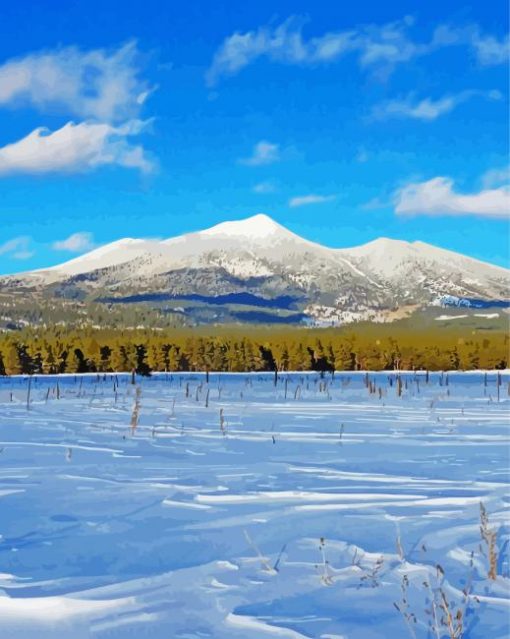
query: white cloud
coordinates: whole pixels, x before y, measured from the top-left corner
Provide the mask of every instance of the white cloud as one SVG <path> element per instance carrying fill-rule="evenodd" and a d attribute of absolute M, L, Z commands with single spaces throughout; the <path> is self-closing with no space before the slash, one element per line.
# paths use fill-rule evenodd
<path fill-rule="evenodd" d="M 495 65 L 508 63 L 510 56 L 510 35 L 500 40 L 491 36 L 481 36 L 477 34 L 473 37 L 472 44 L 477 55 L 478 61 L 483 65 Z"/>
<path fill-rule="evenodd" d="M 399 117 L 431 121 L 436 119 L 442 115 L 450 112 L 458 106 L 473 97 L 479 96 L 494 100 L 498 100 L 502 97 L 499 91 L 482 92 L 473 90 L 471 91 L 464 91 L 457 94 L 444 96 L 438 99 L 426 98 L 416 101 L 412 94 L 401 100 L 394 100 L 386 102 L 375 107 L 372 114 L 375 119 L 383 119 Z"/>
<path fill-rule="evenodd" d="M 83 51 L 75 47 L 68 47 L 53 51 L 33 53 L 21 58 L 9 60 L 0 66 L 0 105 L 28 104 L 42 111 L 59 111 L 85 118 L 92 118 L 105 121 L 119 121 L 131 118 L 138 114 L 143 103 L 153 89 L 140 77 L 140 57 L 135 43 L 131 42 L 119 49 L 110 51 L 102 49 Z"/>
<path fill-rule="evenodd" d="M 280 160 L 280 148 L 278 144 L 274 144 L 264 140 L 262 140 L 255 145 L 251 156 L 247 158 L 243 158 L 238 162 L 251 166 L 255 166 L 271 164 Z"/>
<path fill-rule="evenodd" d="M 510 55 L 510 36 L 506 35 L 500 38 L 490 35 L 482 34 L 478 25 L 472 24 L 467 26 L 457 27 L 452 27 L 448 25 L 441 25 L 435 30 L 433 41 L 438 49 L 443 46 L 458 45 L 466 46 L 472 49 L 478 62 L 482 65 L 489 66 L 508 63 Z"/>
<path fill-rule="evenodd" d="M 455 191 L 453 180 L 447 177 L 437 177 L 424 182 L 408 184 L 395 194 L 395 212 L 400 215 L 428 215 L 433 216 L 444 215 L 448 216 L 475 215 L 497 219 L 508 219 L 510 215 L 510 185 L 501 186 L 497 188 L 481 190 L 477 193 L 469 194 L 462 194 Z"/>
<path fill-rule="evenodd" d="M 90 250 L 94 247 L 94 243 L 92 234 L 88 232 L 79 232 L 72 234 L 64 240 L 57 241 L 52 244 L 52 248 L 59 251 L 63 251 L 78 252 Z"/>
<path fill-rule="evenodd" d="M 154 167 L 146 157 L 142 146 L 129 144 L 128 137 L 139 134 L 146 129 L 149 123 L 138 120 L 132 120 L 116 127 L 110 124 L 86 122 L 78 124 L 70 122 L 52 133 L 44 128 L 37 128 L 25 137 L 18 141 L 0 148 L 0 176 L 17 173 L 40 174 L 59 172 L 64 173 L 82 172 L 104 165 L 115 165 L 138 169 L 143 172 L 148 172 Z"/>
<path fill-rule="evenodd" d="M 7 241 L 0 245 L 0 255 L 6 255 L 15 259 L 27 259 L 33 256 L 34 254 L 30 247 L 31 242 L 31 238 L 27 236 L 20 236 Z"/>
<path fill-rule="evenodd" d="M 277 26 L 266 26 L 244 33 L 236 32 L 225 39 L 215 54 L 211 65 L 206 75 L 208 86 L 214 86 L 220 78 L 234 75 L 258 59 L 265 58 L 273 62 L 298 65 L 314 65 L 331 62 L 351 53 L 357 56 L 359 65 L 363 68 L 372 68 L 382 75 L 388 74 L 396 64 L 406 62 L 416 57 L 426 55 L 445 47 L 462 45 L 474 48 L 478 60 L 483 64 L 499 64 L 508 59 L 509 39 L 499 40 L 490 36 L 481 36 L 477 25 L 461 28 L 452 28 L 444 24 L 437 27 L 427 42 L 415 42 L 408 33 L 414 22 L 409 16 L 397 21 L 381 25 L 364 25 L 350 30 L 334 31 L 306 39 L 302 33 L 305 20 L 293 16 Z"/>
<path fill-rule="evenodd" d="M 371 25 L 358 29 L 326 33 L 322 36 L 306 39 L 302 36 L 303 20 L 294 16 L 275 27 L 261 27 L 257 30 L 244 33 L 237 32 L 226 38 L 214 57 L 206 78 L 209 85 L 213 85 L 223 76 L 233 75 L 259 58 L 265 57 L 272 61 L 283 63 L 308 65 L 333 61 L 350 52 L 357 51 L 361 66 L 368 66 L 383 62 L 394 62 L 412 57 L 416 52 L 416 46 L 405 36 L 405 29 L 410 23 L 409 19 L 380 26 Z"/>
<path fill-rule="evenodd" d="M 288 204 L 292 208 L 308 205 L 314 204 L 318 204 L 332 201 L 336 199 L 336 195 L 328 195 L 328 196 L 313 194 L 307 195 L 294 197 L 290 199 Z"/>
<path fill-rule="evenodd" d="M 272 182 L 266 181 L 267 182 L 262 182 L 255 185 L 252 190 L 256 193 L 261 194 L 267 194 L 272 193 L 276 191 L 276 187 Z"/>
<path fill-rule="evenodd" d="M 485 188 L 489 188 L 510 184 L 510 165 L 504 167 L 488 170 L 482 177 L 482 183 Z"/>

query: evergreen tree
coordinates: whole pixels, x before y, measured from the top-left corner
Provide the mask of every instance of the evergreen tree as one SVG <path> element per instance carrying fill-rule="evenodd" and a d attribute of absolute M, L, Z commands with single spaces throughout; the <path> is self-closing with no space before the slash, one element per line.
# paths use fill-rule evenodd
<path fill-rule="evenodd" d="M 22 366 L 17 345 L 9 341 L 2 349 L 3 357 L 3 364 L 5 371 L 7 375 L 14 375 L 22 373 Z"/>

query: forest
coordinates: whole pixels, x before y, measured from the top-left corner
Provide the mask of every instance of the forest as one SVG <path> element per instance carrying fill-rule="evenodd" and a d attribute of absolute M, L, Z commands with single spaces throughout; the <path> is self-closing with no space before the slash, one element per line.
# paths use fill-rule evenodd
<path fill-rule="evenodd" d="M 509 338 L 506 332 L 476 331 L 396 330 L 392 326 L 372 326 L 355 329 L 302 329 L 294 328 L 252 329 L 237 327 L 190 329 L 90 329 L 72 330 L 60 327 L 0 333 L 0 375 L 30 374 L 97 373 L 133 371 L 147 376 L 152 372 L 204 371 L 239 372 L 247 371 L 420 370 L 455 370 L 504 369 L 508 367 L 509 353 Z"/>

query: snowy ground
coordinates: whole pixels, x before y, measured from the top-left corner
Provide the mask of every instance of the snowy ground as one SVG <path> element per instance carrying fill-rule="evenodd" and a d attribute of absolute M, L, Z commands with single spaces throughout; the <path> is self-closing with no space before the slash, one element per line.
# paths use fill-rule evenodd
<path fill-rule="evenodd" d="M 509 636 L 510 600 L 508 553 L 509 375 L 504 373 L 498 388 L 496 374 L 466 374 L 405 376 L 400 397 L 395 375 L 369 374 L 370 394 L 364 374 L 338 374 L 334 377 L 295 373 L 281 376 L 275 388 L 272 375 L 211 375 L 208 385 L 202 375 L 161 375 L 139 380 L 139 420 L 132 418 L 136 392 L 128 376 L 91 377 L 32 378 L 28 408 L 26 378 L 0 379 L 0 635 L 2 639 L 261 638 L 384 639 L 388 637 L 502 639 Z M 490 530 L 497 531 L 497 579 L 488 579 L 489 553 L 480 533 L 480 501 L 487 509 Z M 463 633 L 455 616 L 460 608 Z"/>

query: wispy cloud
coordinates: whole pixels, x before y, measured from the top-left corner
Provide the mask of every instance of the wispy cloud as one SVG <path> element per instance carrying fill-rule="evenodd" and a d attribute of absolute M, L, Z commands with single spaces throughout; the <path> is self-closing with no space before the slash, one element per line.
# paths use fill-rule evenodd
<path fill-rule="evenodd" d="M 507 63 L 510 55 L 510 36 L 506 35 L 501 38 L 483 33 L 477 24 L 471 24 L 463 26 L 453 26 L 446 24 L 441 24 L 435 29 L 431 43 L 434 49 L 450 46 L 464 46 L 469 48 L 474 54 L 478 63 L 484 66 L 492 66 Z"/>
<path fill-rule="evenodd" d="M 34 255 L 34 251 L 30 249 L 31 239 L 29 236 L 18 236 L 7 241 L 0 245 L 0 256 L 5 255 L 12 258 L 21 260 L 30 258 Z"/>
<path fill-rule="evenodd" d="M 362 204 L 360 208 L 364 210 L 378 210 L 391 207 L 393 204 L 393 199 L 388 195 L 386 196 L 377 196 Z"/>
<path fill-rule="evenodd" d="M 244 33 L 237 32 L 226 38 L 216 53 L 207 74 L 206 79 L 209 85 L 214 85 L 223 76 L 234 75 L 258 59 L 265 57 L 271 61 L 287 64 L 314 65 L 333 61 L 349 53 L 356 52 L 361 66 L 366 67 L 383 62 L 392 63 L 409 59 L 416 55 L 418 47 L 406 36 L 406 29 L 413 21 L 409 18 L 380 26 L 369 25 L 356 29 L 326 33 L 320 36 L 307 39 L 303 36 L 302 31 L 305 21 L 301 18 L 293 16 L 277 26 L 266 26 Z"/>
<path fill-rule="evenodd" d="M 501 186 L 506 184 L 510 184 L 510 165 L 502 167 L 488 170 L 482 177 L 482 183 L 485 188 L 489 188 Z"/>
<path fill-rule="evenodd" d="M 484 65 L 490 66 L 508 63 L 510 56 L 510 35 L 500 39 L 490 36 L 483 36 L 477 33 L 472 39 L 472 44 L 475 50 L 479 62 Z"/>
<path fill-rule="evenodd" d="M 463 194 L 455 191 L 453 179 L 446 177 L 436 177 L 427 181 L 409 184 L 400 189 L 394 196 L 395 212 L 400 215 L 458 216 L 465 215 L 474 215 L 497 219 L 508 219 L 510 215 L 510 184 L 494 188 L 488 188 L 475 193 Z"/>
<path fill-rule="evenodd" d="M 93 235 L 88 232 L 79 232 L 72 234 L 64 240 L 57 241 L 52 244 L 52 249 L 59 251 L 80 252 L 89 250 L 94 247 Z"/>
<path fill-rule="evenodd" d="M 452 28 L 446 25 L 439 25 L 428 40 L 421 42 L 415 41 L 409 33 L 415 21 L 409 16 L 397 21 L 380 25 L 370 24 L 347 30 L 327 32 L 318 36 L 307 38 L 303 36 L 304 19 L 292 16 L 279 25 L 264 26 L 252 31 L 234 33 L 225 39 L 215 54 L 211 65 L 206 75 L 208 86 L 214 86 L 221 78 L 234 75 L 262 57 L 276 63 L 313 66 L 332 62 L 350 54 L 355 55 L 361 68 L 375 70 L 383 76 L 391 72 L 395 65 L 449 46 L 462 45 L 473 48 L 480 64 L 499 64 L 508 59 L 508 39 L 499 40 L 491 36 L 482 35 L 476 25 L 460 28 Z"/>
<path fill-rule="evenodd" d="M 146 129 L 149 123 L 138 120 L 133 120 L 119 126 L 102 123 L 85 122 L 78 124 L 70 122 L 52 133 L 44 128 L 37 128 L 24 138 L 18 141 L 0 148 L 0 176 L 18 173 L 35 174 L 81 172 L 105 165 L 116 165 L 137 169 L 143 172 L 148 172 L 154 167 L 147 158 L 143 146 L 129 144 L 128 137 L 139 134 Z"/>
<path fill-rule="evenodd" d="M 412 93 L 404 99 L 389 101 L 376 106 L 372 112 L 372 117 L 377 120 L 393 118 L 405 118 L 416 119 L 424 121 L 432 121 L 443 115 L 452 112 L 456 107 L 474 97 L 478 96 L 493 100 L 498 100 L 502 97 L 499 91 L 484 92 L 472 90 L 467 90 L 457 94 L 444 96 L 438 99 L 426 98 L 417 101 Z"/>
<path fill-rule="evenodd" d="M 269 181 L 265 181 L 257 184 L 253 186 L 252 190 L 256 193 L 261 194 L 266 194 L 273 193 L 277 190 L 275 184 Z"/>
<path fill-rule="evenodd" d="M 288 203 L 291 208 L 315 204 L 330 202 L 336 199 L 336 195 L 327 195 L 310 194 L 302 196 L 297 196 L 290 199 Z"/>
<path fill-rule="evenodd" d="M 0 66 L 0 105 L 28 104 L 42 111 L 59 109 L 65 114 L 87 119 L 92 118 L 104 121 L 122 121 L 136 116 L 152 89 L 140 76 L 141 68 L 140 56 L 135 42 L 131 42 L 115 50 L 96 49 L 83 51 L 76 47 L 67 47 L 56 50 L 32 53 L 24 57 L 9 60 Z"/>
<path fill-rule="evenodd" d="M 252 154 L 250 157 L 240 159 L 239 162 L 246 165 L 253 166 L 268 165 L 280 160 L 280 149 L 279 145 L 264 140 L 260 141 L 254 146 Z"/>

